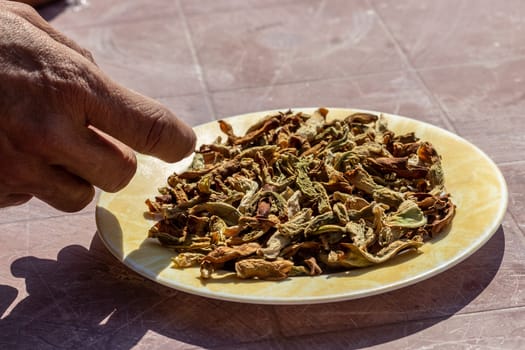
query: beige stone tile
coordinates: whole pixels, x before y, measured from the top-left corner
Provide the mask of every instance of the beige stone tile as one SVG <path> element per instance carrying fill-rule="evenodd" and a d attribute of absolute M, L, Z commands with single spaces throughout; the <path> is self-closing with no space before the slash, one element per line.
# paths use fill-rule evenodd
<path fill-rule="evenodd" d="M 357 329 L 362 329 L 367 327 L 433 318 L 449 317 L 451 315 L 525 306 L 525 271 L 523 265 L 525 243 L 519 229 L 508 215 L 503 225 L 488 242 L 469 258 L 452 268 L 429 279 L 392 292 L 366 298 L 337 303 L 302 306 L 284 306 L 276 308 L 281 330 L 285 336 Z"/>
<path fill-rule="evenodd" d="M 522 57 L 525 53 L 525 4 L 518 0 L 502 1 L 480 0 L 468 0 L 459 2 L 454 0 L 434 1 L 403 0 L 398 1 L 372 0 L 372 4 L 396 39 L 411 62 L 416 68 L 454 65 L 478 62 L 495 62 L 513 57 Z"/>
<path fill-rule="evenodd" d="M 270 86 L 278 83 L 307 81 L 379 72 L 401 70 L 403 63 L 392 42 L 383 30 L 378 18 L 365 2 L 335 0 L 329 1 L 287 2 L 275 7 L 254 8 L 232 11 L 188 16 L 188 21 L 198 57 L 202 65 L 205 78 L 211 92 L 247 87 Z"/>
<path fill-rule="evenodd" d="M 174 292 L 155 283 L 147 281 L 130 271 L 110 255 L 97 237 L 83 240 L 72 234 L 71 241 L 60 248 L 37 247 L 28 254 L 20 254 L 11 264 L 10 269 L 13 276 L 24 283 L 19 289 L 19 297 L 9 308 L 0 323 L 0 346 L 7 344 L 13 347 L 24 348 L 87 348 L 98 339 L 117 330 L 122 329 Z M 132 334 L 128 328 L 127 336 L 133 338 L 133 342 L 137 343 L 147 330 L 147 324 Z M 117 344 L 128 349 L 135 344 L 122 341 Z M 55 240 L 66 239 L 63 235 L 57 234 Z M 80 223 L 78 230 L 89 225 Z M 14 285 L 6 278 L 9 287 Z M 46 229 L 44 224 L 40 222 L 41 226 Z"/>
<path fill-rule="evenodd" d="M 85 28 L 68 29 L 65 33 L 82 46 L 91 51 L 99 67 L 112 79 L 124 86 L 151 97 L 168 97 L 193 94 L 202 92 L 198 71 L 189 47 L 183 25 L 177 16 L 166 18 L 161 18 L 122 23 L 106 26 L 97 26 Z"/>
<path fill-rule="evenodd" d="M 208 98 L 203 94 L 196 94 L 198 95 L 193 95 L 170 97 L 161 97 L 156 99 L 174 112 L 178 117 L 190 125 L 195 126 L 215 120 L 214 113 Z"/>
<path fill-rule="evenodd" d="M 176 2 L 171 0 L 157 0 L 153 3 L 147 0 L 134 0 L 118 1 L 96 0 L 75 0 L 71 1 L 59 1 L 53 4 L 40 8 L 39 11 L 43 17 L 52 23 L 52 25 L 61 30 L 76 27 L 90 27 L 123 22 L 132 22 L 149 18 L 155 18 L 167 16 L 176 16 L 177 12 Z"/>
<path fill-rule="evenodd" d="M 441 111 L 421 85 L 418 79 L 412 72 L 400 72 L 379 74 L 370 76 L 295 83 L 269 86 L 265 87 L 218 92 L 211 95 L 218 118 L 250 112 L 271 109 L 285 109 L 297 107 L 341 107 L 366 109 L 401 115 L 427 122 L 447 129 L 444 117 Z"/>
<path fill-rule="evenodd" d="M 500 167 L 508 186 L 509 198 L 508 209 L 518 223 L 519 227 L 525 238 L 525 162 L 520 162 L 518 163 L 512 163 L 503 165 Z"/>
<path fill-rule="evenodd" d="M 479 147 L 497 162 L 509 162 L 522 160 L 525 149 L 525 139 L 522 131 L 525 124 L 523 113 L 525 106 L 525 96 L 523 92 L 525 88 L 524 59 L 490 64 L 484 64 L 428 70 L 420 71 L 425 83 L 438 101 L 442 105 L 459 134 Z"/>
<path fill-rule="evenodd" d="M 202 0 L 200 1 L 186 0 L 179 1 L 186 14 L 190 15 L 208 13 L 216 13 L 227 12 L 257 8 L 276 8 L 288 3 L 300 3 L 307 4 L 313 2 L 309 0 L 234 0 Z"/>
<path fill-rule="evenodd" d="M 321 334 L 280 338 L 260 342 L 234 345 L 236 349 L 245 350 L 267 349 L 272 348 L 297 350 L 306 349 L 396 349 L 448 349 L 452 350 L 461 349 L 521 349 L 525 344 L 525 325 L 525 308 L 515 308 L 511 309 L 484 313 L 462 315 L 429 319 L 413 322 L 406 322 L 340 332 L 332 332 Z M 214 348 L 218 350 L 229 349 L 228 346 Z"/>
<path fill-rule="evenodd" d="M 66 214 L 49 218 L 35 218 L 28 220 L 0 224 L 0 246 L 2 246 L 2 253 L 10 256 L 14 253 L 21 255 L 32 255 L 39 256 L 50 253 L 55 256 L 62 248 L 72 244 L 89 244 L 96 231 L 95 216 L 94 212 L 88 212 L 77 214 Z"/>
<path fill-rule="evenodd" d="M 0 209 L 0 224 L 4 223 L 26 221 L 28 220 L 39 219 L 50 217 L 55 217 L 69 215 L 56 209 L 36 198 L 33 198 L 27 203 L 17 206 L 6 207 Z M 96 205 L 96 198 L 83 209 L 78 213 L 93 213 Z"/>
<path fill-rule="evenodd" d="M 0 210 L 0 223 L 14 222 L 23 221 L 29 220 L 37 218 L 44 218 L 50 216 L 60 216 L 65 214 L 53 208 L 47 204 L 37 199 L 33 198 L 28 202 L 21 205 L 2 208 Z"/>
<path fill-rule="evenodd" d="M 278 326 L 271 306 L 243 304 L 226 302 L 203 298 L 183 293 L 179 293 L 164 301 L 142 315 L 126 328 L 105 337 L 97 342 L 97 346 L 111 348 L 120 341 L 128 342 L 138 328 L 143 330 L 146 325 L 149 331 L 159 334 L 156 338 L 150 333 L 148 337 L 151 345 L 156 343 L 154 338 L 160 339 L 161 342 L 168 338 L 173 340 L 168 344 L 176 348 L 182 344 L 186 344 L 190 349 L 194 347 L 206 349 L 273 338 L 279 334 Z"/>

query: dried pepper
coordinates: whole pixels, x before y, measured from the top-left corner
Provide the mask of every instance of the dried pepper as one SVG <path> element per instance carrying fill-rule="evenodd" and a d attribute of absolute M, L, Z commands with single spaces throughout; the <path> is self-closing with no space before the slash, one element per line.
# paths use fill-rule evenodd
<path fill-rule="evenodd" d="M 221 120 L 219 125 L 227 140 L 218 139 L 213 143 L 199 146 L 189 170 L 171 175 L 154 200 L 146 199 L 149 213 L 160 218 L 147 234 L 175 252 L 173 267 L 200 266 L 201 278 L 209 278 L 217 269 L 234 270 L 238 277 L 278 280 L 301 275 L 316 275 L 380 264 L 403 252 L 416 249 L 450 225 L 455 212 L 455 206 L 445 188 L 441 157 L 430 143 L 420 140 L 412 133 L 397 135 L 387 128 L 386 120 L 379 115 L 364 113 L 353 114 L 341 120 L 327 121 L 328 110 L 322 108 L 311 114 L 288 111 L 269 115 L 249 128 L 245 135 L 237 136 L 228 122 Z"/>

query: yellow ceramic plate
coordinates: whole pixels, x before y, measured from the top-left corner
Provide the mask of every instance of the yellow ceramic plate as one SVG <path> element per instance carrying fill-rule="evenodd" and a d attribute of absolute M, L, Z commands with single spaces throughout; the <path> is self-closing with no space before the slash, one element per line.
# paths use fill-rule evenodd
<path fill-rule="evenodd" d="M 433 241 L 425 244 L 418 253 L 404 254 L 383 265 L 341 273 L 311 277 L 296 277 L 281 281 L 238 280 L 227 273 L 219 274 L 210 280 L 200 280 L 199 268 L 175 269 L 170 267 L 172 252 L 147 237 L 148 229 L 155 223 L 145 217 L 145 199 L 154 197 L 157 193 L 157 188 L 165 185 L 167 177 L 174 171 L 180 172 L 189 166 L 190 162 L 188 158 L 176 164 L 167 164 L 152 157 L 138 156 L 138 170 L 136 176 L 126 188 L 116 194 L 102 193 L 97 206 L 96 217 L 99 234 L 109 250 L 126 265 L 143 276 L 175 289 L 211 298 L 241 302 L 271 304 L 298 304 L 330 302 L 369 296 L 403 287 L 431 277 L 462 261 L 478 249 L 490 238 L 500 225 L 507 206 L 507 191 L 505 181 L 495 164 L 480 150 L 465 140 L 440 128 L 414 120 L 399 116 L 384 114 L 388 121 L 389 128 L 398 133 L 414 131 L 417 136 L 432 143 L 441 154 L 447 187 L 458 210 L 450 230 Z M 267 115 L 271 111 L 265 111 L 228 118 L 237 134 L 241 134 L 258 119 Z M 198 145 L 213 142 L 221 133 L 215 121 L 195 128 L 198 138 Z M 358 110 L 331 108 L 327 118 L 342 118 Z M 303 108 L 294 110 L 312 113 L 315 109 Z"/>

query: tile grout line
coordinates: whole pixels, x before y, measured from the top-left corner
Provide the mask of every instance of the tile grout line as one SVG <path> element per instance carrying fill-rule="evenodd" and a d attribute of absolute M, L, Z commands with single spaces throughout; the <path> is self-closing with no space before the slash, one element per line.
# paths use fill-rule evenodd
<path fill-rule="evenodd" d="M 422 77 L 419 71 L 415 70 L 415 73 L 421 86 L 422 86 L 424 90 L 430 98 L 439 108 L 442 112 L 444 117 L 441 118 L 449 128 L 449 130 L 453 131 L 455 134 L 460 135 L 459 131 L 457 129 L 452 122 L 451 119 L 450 115 L 448 111 L 444 105 L 439 100 L 429 88 Z"/>
<path fill-rule="evenodd" d="M 518 230 L 521 234 L 523 239 L 525 239 L 525 232 L 521 227 L 519 223 L 519 221 L 515 216 L 511 210 L 507 209 L 507 213 L 511 218 L 516 226 Z"/>
<path fill-rule="evenodd" d="M 409 320 L 402 321 L 406 324 L 430 321 L 430 322 L 437 321 L 429 326 L 417 331 L 417 332 L 407 334 L 412 335 L 431 327 L 444 319 L 448 319 L 452 317 L 465 317 L 479 315 L 489 312 L 494 312 L 514 310 L 521 310 L 525 311 L 525 306 L 521 305 L 522 306 L 507 307 L 499 309 L 489 309 L 481 311 L 477 311 L 458 314 L 453 313 L 448 315 L 423 318 L 419 319 Z M 331 331 L 324 331 L 316 333 L 307 334 L 308 337 L 313 337 L 324 336 L 332 334 L 336 335 L 342 333 L 366 329 L 370 329 L 393 326 L 399 324 L 399 322 L 388 322 L 386 323 L 371 325 L 360 328 L 343 329 Z M 263 339 L 263 340 L 251 342 L 247 341 L 226 345 L 226 346 L 258 344 L 270 341 L 272 339 Z M 292 341 L 295 339 L 304 338 L 306 335 L 290 336 L 280 334 L 281 339 L 274 339 L 278 341 L 281 340 Z M 216 347 L 212 347 L 209 349 L 224 349 L 224 344 Z"/>
<path fill-rule="evenodd" d="M 177 9 L 181 18 L 182 25 L 184 32 L 186 41 L 189 48 L 192 59 L 195 65 L 196 74 L 204 94 L 205 103 L 212 115 L 210 116 L 214 119 L 216 119 L 216 113 L 215 108 L 212 102 L 209 88 L 207 83 L 205 79 L 205 75 L 192 37 L 189 24 L 184 10 L 181 4 L 180 0 L 174 0 Z"/>
<path fill-rule="evenodd" d="M 377 10 L 370 0 L 366 0 L 367 4 L 374 12 L 381 26 L 387 35 L 389 39 L 393 42 L 396 50 L 398 54 L 401 58 L 408 71 L 410 71 L 414 73 L 420 85 L 433 103 L 441 110 L 442 114 L 441 118 L 445 125 L 451 130 L 455 133 L 459 135 L 458 131 L 452 122 L 448 112 L 441 102 L 438 100 L 426 84 L 419 71 L 414 67 L 409 58 L 405 53 L 402 48 L 400 44 L 386 24 L 382 17 Z"/>
<path fill-rule="evenodd" d="M 152 95 L 149 97 L 156 99 L 168 99 L 175 98 L 194 97 L 200 97 L 203 95 L 202 91 L 198 92 L 193 92 L 178 94 L 157 95 Z"/>
<path fill-rule="evenodd" d="M 270 1 L 270 4 L 261 4 L 261 2 L 255 2 L 249 7 L 245 8 L 241 7 L 235 8 L 230 8 L 214 9 L 210 12 L 191 12 L 187 15 L 198 17 L 199 16 L 207 16 L 211 14 L 223 14 L 235 12 L 243 12 L 249 10 L 260 10 L 269 9 L 273 8 L 278 7 L 284 4 L 292 4 L 296 2 L 296 0 L 282 0 L 277 4 L 272 4 Z"/>
<path fill-rule="evenodd" d="M 123 18 L 119 19 L 103 20 L 97 23 L 79 24 L 78 25 L 72 24 L 62 26 L 60 31 L 65 31 L 69 30 L 91 28 L 94 26 L 101 27 L 106 27 L 123 24 L 134 23 L 138 20 L 135 18 Z M 293 3 L 297 0 L 283 0 L 277 5 L 261 5 L 259 4 L 248 8 L 224 9 L 215 10 L 212 12 L 198 12 L 190 13 L 187 15 L 196 17 L 201 16 L 208 16 L 211 14 L 222 14 L 229 13 L 233 11 L 245 11 L 251 9 L 268 9 L 288 3 Z M 138 19 L 139 21 L 143 21 L 163 19 L 171 18 L 178 13 L 174 11 L 167 11 L 162 13 L 156 13 L 146 17 Z M 37 11 L 40 16 L 46 16 L 46 12 L 45 9 L 41 9 Z M 62 11 L 65 12 L 75 11 L 69 6 L 68 6 Z M 53 18 L 45 19 L 53 26 Z M 175 5 L 179 0 L 174 0 Z M 185 11 L 182 12 L 186 15 Z"/>
<path fill-rule="evenodd" d="M 525 232 L 522 228 L 518 219 L 510 208 L 510 193 L 509 195 L 508 201 L 509 203 L 506 212 L 508 214 L 520 233 L 521 233 L 522 238 L 525 239 Z M 498 167 L 506 166 L 519 165 L 525 165 L 525 160 L 519 160 L 517 161 L 512 161 L 506 162 L 496 163 Z M 510 191 L 510 188 L 507 190 Z"/>
<path fill-rule="evenodd" d="M 341 81 L 358 78 L 362 78 L 373 77 L 391 73 L 397 73 L 406 71 L 404 70 L 399 70 L 395 69 L 393 70 L 388 70 L 380 72 L 373 72 L 360 74 L 356 74 L 345 76 L 341 76 L 326 78 L 319 78 L 303 79 L 285 81 L 277 82 L 269 84 L 253 86 L 244 86 L 231 88 L 227 88 L 218 90 L 212 90 L 211 93 L 223 93 L 239 91 L 244 91 L 257 89 L 261 89 L 278 86 L 283 86 L 297 84 L 313 83 L 322 82 L 328 82 Z"/>
<path fill-rule="evenodd" d="M 487 61 L 478 61 L 469 63 L 448 65 L 428 67 L 419 68 L 407 67 L 401 70 L 397 69 L 389 70 L 378 72 L 361 73 L 327 78 L 315 78 L 304 80 L 294 80 L 278 82 L 275 83 L 271 86 L 282 86 L 306 83 L 326 82 L 341 81 L 356 78 L 365 78 L 374 77 L 387 74 L 394 73 L 408 72 L 416 74 L 426 71 L 463 67 L 471 67 L 486 64 L 492 64 L 497 62 Z M 244 91 L 265 88 L 269 85 L 261 85 L 253 86 L 244 86 L 214 90 L 210 90 L 207 92 L 211 94 L 216 93 L 223 93 L 239 91 Z M 159 98 L 167 98 L 191 96 L 195 96 L 200 95 L 197 93 L 184 93 L 186 94 L 174 95 L 168 95 L 164 96 L 160 95 L 152 97 Z M 511 62 L 525 59 L 525 56 L 517 56 L 499 61 L 497 63 Z"/>
<path fill-rule="evenodd" d="M 453 68 L 460 68 L 484 65 L 491 65 L 503 63 L 507 63 L 521 61 L 525 60 L 525 55 L 514 55 L 516 56 L 511 56 L 496 60 L 476 60 L 469 62 L 459 63 L 446 65 L 436 65 L 428 67 L 421 67 L 414 70 L 419 72 Z"/>
<path fill-rule="evenodd" d="M 103 20 L 99 22 L 75 25 L 73 24 L 61 26 L 60 31 L 62 32 L 72 30 L 92 28 L 102 28 L 116 26 L 133 23 L 137 22 L 137 19 L 131 18 L 132 19 L 125 18 L 127 19 L 121 19 Z M 165 19 L 170 18 L 174 15 L 176 15 L 176 12 L 168 12 L 160 14 L 154 14 L 150 16 L 138 19 L 138 21 L 155 21 L 159 19 Z M 53 21 L 53 17 L 47 21 L 54 27 Z M 41 16 L 46 14 L 39 12 Z"/>
<path fill-rule="evenodd" d="M 155 303 L 150 307 L 137 313 L 138 314 L 130 318 L 127 318 L 126 322 L 125 322 L 107 334 L 104 334 L 97 338 L 86 344 L 86 347 L 92 347 L 99 343 L 109 336 L 112 336 L 133 323 L 134 322 L 139 319 L 147 313 L 153 310 L 158 306 L 165 302 L 168 299 L 176 295 L 177 291 L 171 295 L 167 296 Z"/>
<path fill-rule="evenodd" d="M 297 48 L 291 48 L 285 55 L 286 59 L 276 67 L 275 67 L 269 84 L 265 85 L 263 92 L 261 94 L 261 101 L 256 106 L 260 107 L 264 100 L 268 98 L 270 94 L 278 84 L 276 84 L 281 74 L 283 68 L 296 60 L 297 52 Z M 311 20 L 314 21 L 319 17 L 323 10 L 326 5 L 326 0 L 321 0 L 318 5 L 314 12 L 311 16 Z M 260 108 L 255 108 L 259 110 Z"/>
<path fill-rule="evenodd" d="M 498 162 L 497 165 L 500 166 L 504 166 L 521 165 L 525 165 L 525 160 L 513 160 L 515 161 L 510 161 Z"/>
<path fill-rule="evenodd" d="M 443 113 L 445 117 L 445 124 L 454 128 L 450 120 L 449 114 L 442 104 L 438 101 L 425 83 L 421 76 L 420 72 L 459 67 L 467 67 L 479 65 L 509 62 L 525 59 L 525 55 L 519 56 L 514 56 L 495 61 L 479 61 L 456 64 L 427 67 L 414 68 L 380 15 L 373 5 L 367 0 L 367 2 L 374 12 L 384 30 L 393 42 L 399 55 L 403 60 L 406 66 L 404 70 L 389 70 L 382 72 L 374 72 L 344 76 L 340 77 L 290 81 L 273 84 L 273 86 L 280 86 L 310 82 L 326 82 L 365 77 L 373 77 L 378 75 L 399 72 L 413 72 L 417 77 L 419 82 L 431 99 Z M 266 86 L 248 86 L 236 88 L 215 90 L 211 90 L 206 83 L 202 69 L 202 65 L 199 60 L 192 39 L 187 20 L 187 16 L 179 0 L 173 0 L 181 16 L 187 42 L 194 60 L 197 65 L 197 73 L 203 90 L 207 105 L 215 117 L 216 111 L 211 100 L 211 95 L 215 93 L 239 91 L 243 91 L 251 89 L 263 88 Z M 134 22 L 137 20 L 122 19 L 112 22 L 103 22 L 95 25 L 99 27 L 112 26 Z M 166 14 L 159 14 L 150 16 L 139 21 L 148 21 L 171 18 L 176 12 Z M 165 98 L 191 96 L 198 95 L 198 93 L 188 93 L 179 95 L 152 96 L 156 98 Z M 69 26 L 65 26 L 63 30 L 72 30 L 90 27 L 93 25 L 73 25 Z M 189 16 L 199 16 L 206 15 L 205 13 L 196 13 Z M 53 25 L 53 19 L 49 22 Z"/>
<path fill-rule="evenodd" d="M 4 225 L 13 224 L 26 223 L 30 222 L 46 220 L 72 216 L 92 216 L 95 214 L 95 210 L 91 210 L 93 211 L 89 211 L 77 213 L 66 213 L 54 215 L 50 215 L 41 217 L 37 217 L 26 219 L 22 219 L 10 221 L 6 221 L 0 222 L 0 226 Z"/>

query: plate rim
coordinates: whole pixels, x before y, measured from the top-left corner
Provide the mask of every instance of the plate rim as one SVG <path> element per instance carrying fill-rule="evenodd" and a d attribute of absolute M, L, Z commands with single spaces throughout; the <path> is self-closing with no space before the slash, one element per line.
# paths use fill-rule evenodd
<path fill-rule="evenodd" d="M 177 283 L 168 282 L 158 276 L 153 277 L 125 257 L 120 257 L 104 236 L 101 225 L 101 212 L 104 208 L 101 204 L 107 196 L 117 196 L 119 192 L 115 193 L 109 193 L 101 191 L 96 201 L 95 218 L 98 235 L 105 246 L 116 259 L 135 272 L 148 279 L 172 289 L 203 297 L 226 301 L 255 304 L 276 305 L 287 305 L 316 304 L 343 301 L 364 298 L 385 293 L 410 286 L 433 277 L 457 265 L 467 259 L 489 241 L 492 236 L 497 232 L 502 223 L 507 210 L 509 197 L 507 184 L 501 171 L 495 162 L 479 147 L 462 137 L 448 130 L 424 121 L 392 113 L 349 107 L 323 107 L 330 111 L 371 113 L 408 121 L 437 130 L 449 137 L 466 144 L 479 154 L 490 166 L 493 173 L 501 190 L 500 204 L 489 227 L 477 237 L 480 238 L 464 252 L 443 264 L 421 272 L 401 281 L 385 284 L 356 293 L 342 293 L 311 296 L 296 298 L 274 296 L 268 297 L 255 296 L 218 292 Z M 270 114 L 290 110 L 297 112 L 311 113 L 320 107 L 288 107 L 284 108 L 250 112 L 226 117 L 217 120 L 233 120 L 256 115 L 260 117 Z M 211 124 L 217 124 L 216 120 L 194 126 L 193 129 L 197 131 Z M 329 278 L 330 274 L 319 276 L 302 276 L 293 278 Z M 138 158 L 151 156 L 137 154 Z"/>

